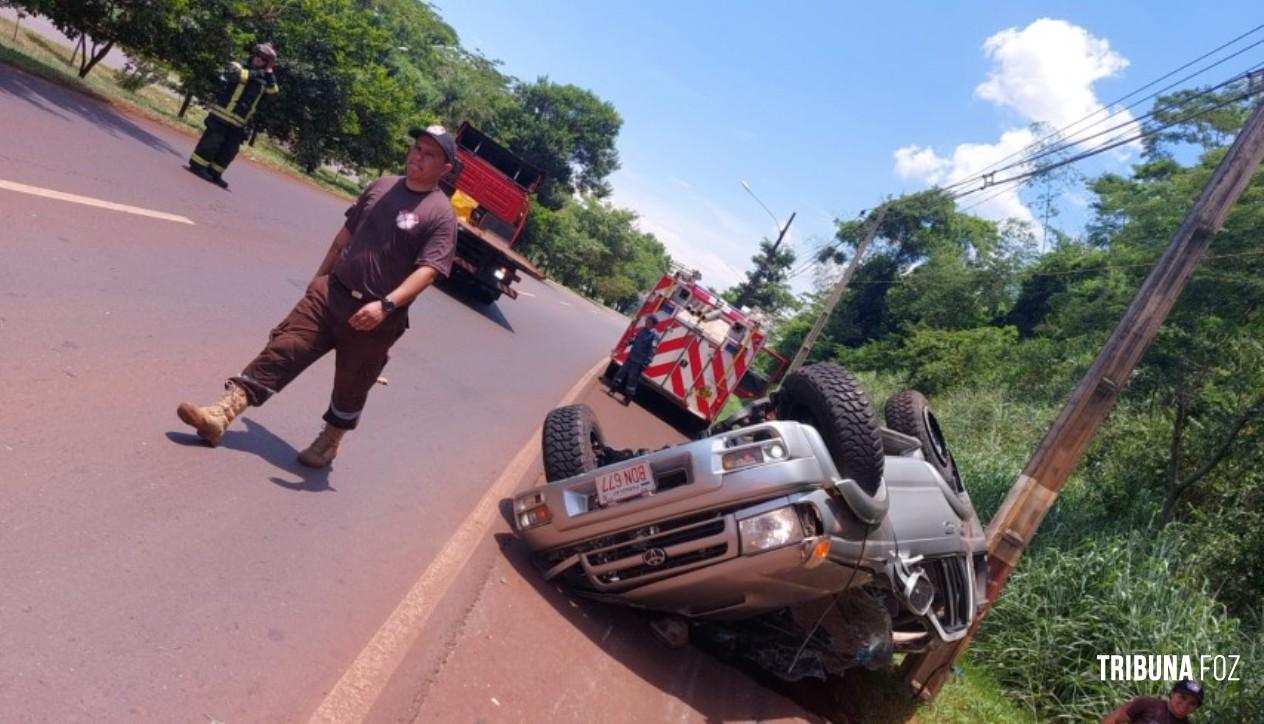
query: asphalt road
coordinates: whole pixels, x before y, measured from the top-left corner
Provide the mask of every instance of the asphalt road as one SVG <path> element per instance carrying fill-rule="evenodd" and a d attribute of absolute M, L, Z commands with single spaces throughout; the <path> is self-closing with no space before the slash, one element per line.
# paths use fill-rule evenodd
<path fill-rule="evenodd" d="M 180 168 L 195 140 L 0 65 L 0 720 L 7 722 L 180 722 L 305 721 L 520 447 L 528 443 L 546 412 L 606 351 L 625 321 L 550 285 L 524 280 L 522 298 L 485 309 L 439 290 L 430 290 L 413 306 L 411 331 L 394 348 L 385 386 L 375 388 L 359 430 L 349 435 L 331 472 L 311 473 L 293 458 L 318 430 L 332 380 L 332 359 L 323 360 L 265 407 L 249 409 L 216 450 L 203 447 L 173 414 L 179 400 L 206 401 L 263 346 L 268 331 L 296 301 L 340 225 L 347 202 L 241 159 L 227 171 L 231 191 L 221 191 Z M 87 199 L 187 218 L 191 223 L 86 203 Z"/>

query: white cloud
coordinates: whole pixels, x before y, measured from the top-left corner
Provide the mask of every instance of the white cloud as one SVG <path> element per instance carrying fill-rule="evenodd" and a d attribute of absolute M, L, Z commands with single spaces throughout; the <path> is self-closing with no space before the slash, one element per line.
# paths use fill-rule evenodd
<path fill-rule="evenodd" d="M 1129 65 L 1129 60 L 1111 50 L 1107 40 L 1094 37 L 1084 29 L 1062 20 L 1042 18 L 1021 30 L 1010 28 L 988 38 L 983 45 L 984 52 L 995 64 L 987 79 L 974 90 L 978 97 L 1012 109 L 1028 120 L 1047 123 L 1059 129 L 1103 108 L 1092 89 L 1094 82 L 1117 74 Z"/>
<path fill-rule="evenodd" d="M 626 168 L 617 172 L 612 180 L 614 188 L 613 201 L 617 206 L 631 209 L 638 214 L 638 225 L 642 230 L 653 234 L 665 247 L 675 261 L 702 272 L 702 283 L 717 290 L 723 290 L 745 279 L 743 268 L 756 250 L 758 239 L 752 237 L 751 229 L 737 218 L 694 190 L 674 185 L 670 187 L 650 182 Z M 681 195 L 689 197 L 686 203 L 682 203 Z"/>
<path fill-rule="evenodd" d="M 1093 83 L 1121 72 L 1130 62 L 1110 48 L 1108 40 L 1096 38 L 1082 28 L 1062 20 L 1042 18 L 1021 29 L 1011 28 L 995 34 L 983 42 L 983 53 L 994 62 L 986 80 L 975 88 L 975 96 L 1017 113 L 1025 123 L 1005 131 L 995 143 L 961 143 L 948 156 L 942 156 L 932 148 L 913 144 L 899 148 L 893 153 L 895 173 L 899 178 L 926 186 L 950 184 L 973 177 L 1002 159 L 1016 160 L 1020 151 L 1038 140 L 1028 126 L 1032 123 L 1042 123 L 1060 129 L 1104 108 L 1093 90 Z M 1017 188 L 1004 191 L 984 191 L 961 200 L 962 209 L 978 203 L 971 211 L 993 219 L 1014 218 L 1031 222 L 1034 217 L 1019 198 Z M 1133 120 L 1124 110 L 1094 131 Z M 1104 112 L 1070 129 L 1071 137 L 1108 115 Z M 1022 166 L 999 173 L 996 180 L 1024 171 Z"/>

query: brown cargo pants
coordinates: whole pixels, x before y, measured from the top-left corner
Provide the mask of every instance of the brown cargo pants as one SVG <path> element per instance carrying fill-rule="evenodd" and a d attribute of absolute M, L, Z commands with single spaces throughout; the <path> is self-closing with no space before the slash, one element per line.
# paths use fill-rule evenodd
<path fill-rule="evenodd" d="M 408 327 L 406 310 L 397 310 L 373 330 L 365 332 L 352 329 L 347 322 L 369 299 L 353 299 L 351 292 L 326 276 L 320 276 L 311 282 L 302 298 L 284 320 L 272 330 L 266 347 L 239 375 L 229 380 L 245 388 L 251 406 L 261 405 L 291 382 L 310 365 L 332 349 L 336 352 L 334 384 L 330 404 L 323 418 L 329 425 L 344 429 L 355 429 L 368 394 L 389 359 L 388 350 Z"/>

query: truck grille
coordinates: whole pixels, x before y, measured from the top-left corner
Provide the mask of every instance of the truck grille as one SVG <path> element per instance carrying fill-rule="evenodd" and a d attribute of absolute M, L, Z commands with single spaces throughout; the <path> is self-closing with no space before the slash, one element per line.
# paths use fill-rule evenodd
<path fill-rule="evenodd" d="M 945 632 L 952 633 L 960 630 L 969 624 L 972 616 L 971 603 L 973 582 L 968 573 L 965 559 L 950 557 L 926 562 L 924 569 L 935 584 L 936 596 L 933 606 L 933 612 Z"/>
<path fill-rule="evenodd" d="M 716 512 L 677 519 L 596 539 L 554 554 L 564 556 L 578 554 L 588 584 L 599 591 L 610 591 L 639 585 L 735 556 L 737 552 L 736 525 L 731 516 Z"/>

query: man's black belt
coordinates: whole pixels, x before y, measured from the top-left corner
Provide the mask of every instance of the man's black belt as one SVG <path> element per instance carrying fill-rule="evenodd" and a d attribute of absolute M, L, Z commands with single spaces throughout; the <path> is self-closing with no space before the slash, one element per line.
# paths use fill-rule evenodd
<path fill-rule="evenodd" d="M 332 272 L 329 276 L 331 286 L 335 287 L 344 292 L 354 299 L 359 300 L 375 300 L 377 298 L 359 290 L 351 288 L 339 280 Z"/>

